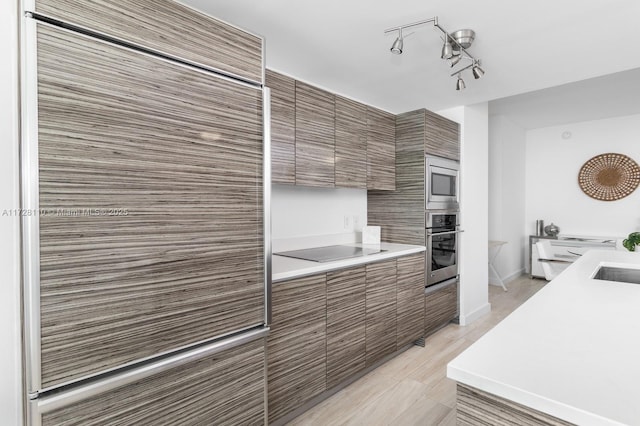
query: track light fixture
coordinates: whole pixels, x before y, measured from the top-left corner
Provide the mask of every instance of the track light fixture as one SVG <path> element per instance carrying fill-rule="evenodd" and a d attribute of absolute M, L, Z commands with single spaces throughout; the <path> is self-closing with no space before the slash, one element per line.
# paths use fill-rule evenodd
<path fill-rule="evenodd" d="M 448 59 L 452 58 L 453 54 L 453 48 L 450 41 L 448 36 L 445 36 L 445 39 L 444 44 L 442 48 L 441 57 L 443 59 Z"/>
<path fill-rule="evenodd" d="M 471 55 L 467 50 L 472 44 L 475 38 L 475 31 L 468 29 L 463 29 L 450 33 L 440 26 L 438 22 L 438 16 L 425 20 L 390 28 L 383 32 L 386 34 L 398 31 L 398 35 L 391 47 L 390 51 L 395 54 L 403 54 L 403 29 L 432 23 L 432 25 L 443 33 L 443 44 L 441 52 L 441 59 L 448 61 L 451 68 L 454 68 L 463 59 L 471 61 L 471 64 L 452 72 L 451 76 L 457 76 L 456 87 L 458 91 L 465 89 L 466 85 L 461 76 L 462 71 L 470 69 L 475 80 L 479 79 L 485 74 L 484 70 L 480 67 L 480 60 Z"/>
<path fill-rule="evenodd" d="M 399 32 L 398 36 L 390 49 L 391 53 L 396 54 L 402 54 L 403 50 L 403 39 L 402 28 L 401 28 L 397 31 Z"/>
<path fill-rule="evenodd" d="M 480 79 L 483 75 L 484 77 L 484 71 L 479 66 L 477 62 L 476 62 L 472 68 L 472 73 L 475 79 Z"/>

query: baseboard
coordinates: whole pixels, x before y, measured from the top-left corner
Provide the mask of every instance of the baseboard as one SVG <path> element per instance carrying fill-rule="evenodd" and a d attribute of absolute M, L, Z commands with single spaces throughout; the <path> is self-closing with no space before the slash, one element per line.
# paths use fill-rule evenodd
<path fill-rule="evenodd" d="M 525 269 L 523 268 L 522 268 L 502 278 L 503 282 L 506 284 L 512 281 L 526 273 Z M 498 282 L 493 280 L 492 277 L 489 277 L 488 282 L 489 284 L 497 286 L 501 286 Z"/>
<path fill-rule="evenodd" d="M 486 303 L 486 304 L 480 307 L 469 314 L 465 315 L 461 313 L 459 320 L 460 320 L 460 325 L 465 326 L 470 324 L 477 320 L 481 317 L 487 314 L 491 311 L 491 307 L 490 303 Z"/>

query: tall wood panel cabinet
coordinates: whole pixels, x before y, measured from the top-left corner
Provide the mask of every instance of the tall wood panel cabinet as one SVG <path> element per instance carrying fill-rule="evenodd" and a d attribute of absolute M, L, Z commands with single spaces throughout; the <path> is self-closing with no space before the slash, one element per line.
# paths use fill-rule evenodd
<path fill-rule="evenodd" d="M 263 179 L 263 89 L 262 39 L 171 0 L 112 1 L 37 0 L 23 2 L 29 13 L 22 16 L 21 52 L 27 65 L 22 71 L 22 209 L 44 213 L 23 219 L 25 383 L 26 410 L 33 424 L 210 424 L 216 421 L 246 424 L 264 421 L 265 282 Z"/>
<path fill-rule="evenodd" d="M 434 155 L 456 160 L 460 159 L 459 128 L 458 124 L 425 109 L 421 109 L 397 115 L 395 123 L 395 153 L 396 191 L 368 191 L 368 224 L 382 226 L 382 239 L 388 242 L 425 245 L 425 155 Z"/>
<path fill-rule="evenodd" d="M 302 82 L 296 81 L 295 137 L 296 167 L 296 185 L 324 187 L 334 187 L 335 181 L 335 137 L 334 126 L 335 110 L 334 95 L 330 93 Z"/>
<path fill-rule="evenodd" d="M 294 79 L 267 69 L 266 74 L 266 84 L 271 90 L 271 145 L 272 183 L 295 185 L 296 181 L 295 113 L 296 109 L 295 100 L 296 84 Z"/>
<path fill-rule="evenodd" d="M 397 115 L 395 123 L 395 165 L 396 187 L 395 191 L 368 191 L 368 224 L 381 226 L 381 239 L 388 242 L 423 245 L 425 244 L 425 149 L 425 138 L 424 109 Z"/>
<path fill-rule="evenodd" d="M 425 109 L 420 110 L 424 115 L 424 135 L 425 153 L 431 155 L 437 156 L 459 161 L 460 157 L 459 124 L 455 122 Z"/>
<path fill-rule="evenodd" d="M 367 108 L 367 188 L 371 190 L 392 190 L 396 189 L 395 174 L 395 115 L 369 106 Z"/>

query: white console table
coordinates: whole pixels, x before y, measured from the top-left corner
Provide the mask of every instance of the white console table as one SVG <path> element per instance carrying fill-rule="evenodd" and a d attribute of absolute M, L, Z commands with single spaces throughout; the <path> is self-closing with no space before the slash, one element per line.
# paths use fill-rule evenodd
<path fill-rule="evenodd" d="M 559 235 L 555 237 L 545 236 L 529 235 L 529 264 L 530 278 L 545 278 L 544 272 L 540 263 L 537 249 L 535 243 L 542 239 L 553 240 L 551 246 L 556 248 L 556 252 L 553 257 L 560 258 L 566 257 L 567 261 L 571 262 L 575 260 L 576 256 L 567 255 L 567 253 L 571 253 L 572 249 L 577 249 L 581 251 L 588 248 L 606 249 L 615 250 L 617 246 L 617 239 L 613 238 L 569 235 Z"/>

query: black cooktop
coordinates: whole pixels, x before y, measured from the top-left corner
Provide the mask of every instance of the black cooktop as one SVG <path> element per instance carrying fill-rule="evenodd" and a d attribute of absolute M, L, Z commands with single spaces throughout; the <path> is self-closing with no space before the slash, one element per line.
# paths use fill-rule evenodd
<path fill-rule="evenodd" d="M 321 247 L 275 253 L 273 254 L 277 255 L 317 262 L 327 262 L 345 259 L 370 255 L 386 251 L 381 249 L 356 247 L 339 245 L 335 245 L 331 246 Z"/>

